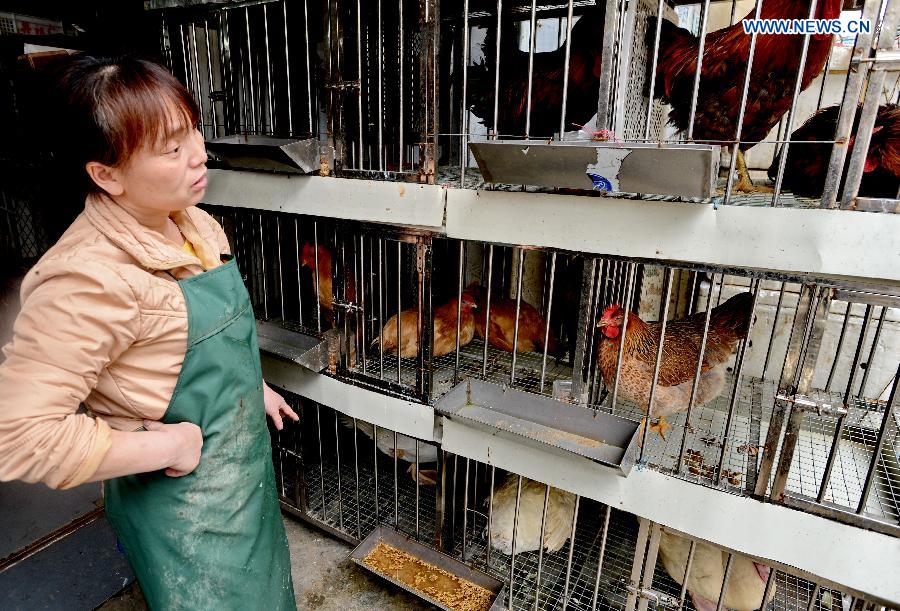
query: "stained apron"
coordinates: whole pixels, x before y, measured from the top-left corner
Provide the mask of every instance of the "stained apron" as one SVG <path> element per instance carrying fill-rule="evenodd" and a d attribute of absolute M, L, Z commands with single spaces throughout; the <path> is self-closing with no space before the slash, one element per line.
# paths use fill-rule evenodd
<path fill-rule="evenodd" d="M 255 321 L 249 297 L 233 258 L 221 266 L 178 282 L 186 301 L 188 317 L 188 347 L 173 395 L 162 423 L 192 422 L 202 429 L 204 443 L 198 467 L 189 475 L 173 478 L 160 471 L 117 478 L 105 483 L 106 514 L 128 557 L 151 609 L 295 609 L 288 545 L 279 507 L 264 406 L 262 380 Z"/>

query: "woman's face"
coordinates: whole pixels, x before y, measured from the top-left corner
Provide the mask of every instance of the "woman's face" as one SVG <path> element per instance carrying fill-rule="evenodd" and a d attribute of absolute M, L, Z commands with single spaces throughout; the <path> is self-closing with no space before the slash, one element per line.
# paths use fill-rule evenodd
<path fill-rule="evenodd" d="M 207 157 L 203 137 L 198 129 L 184 127 L 152 145 L 146 145 L 132 155 L 128 162 L 119 168 L 118 181 L 122 190 L 121 196 L 128 200 L 132 205 L 150 212 L 167 212 L 184 209 L 201 202 L 206 186 L 206 165 Z"/>

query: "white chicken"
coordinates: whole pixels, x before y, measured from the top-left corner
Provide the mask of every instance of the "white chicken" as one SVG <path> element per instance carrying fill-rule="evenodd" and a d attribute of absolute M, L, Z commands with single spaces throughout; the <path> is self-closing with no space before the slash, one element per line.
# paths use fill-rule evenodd
<path fill-rule="evenodd" d="M 379 426 L 375 441 L 377 448 L 387 456 L 395 457 L 410 464 L 407 471 L 415 481 L 416 461 L 416 449 L 417 443 L 415 439 L 399 433 L 396 434 L 396 449 L 395 445 L 395 432 Z M 438 447 L 427 443 L 418 442 L 419 483 L 425 485 L 435 485 L 437 481 L 437 469 L 422 469 L 423 464 L 437 463 L 438 457 Z M 355 427 L 370 439 L 375 438 L 375 426 L 370 423 L 357 419 Z M 349 428 L 353 428 L 353 419 L 348 416 L 341 414 L 340 419 L 343 425 Z"/>
<path fill-rule="evenodd" d="M 687 588 L 697 611 L 715 611 L 723 582 L 728 553 L 705 543 L 697 542 Z M 724 607 L 738 611 L 752 611 L 764 607 L 763 598 L 771 569 L 744 556 L 735 554 L 733 559 L 725 594 Z M 663 566 L 670 576 L 679 584 L 683 582 L 691 541 L 662 528 L 659 553 Z M 775 596 L 774 583 L 767 603 Z"/>
<path fill-rule="evenodd" d="M 490 543 L 491 547 L 507 555 L 513 554 L 513 531 L 516 527 L 515 546 L 515 554 L 539 550 L 541 546 L 541 529 L 546 488 L 545 484 L 523 477 L 519 508 L 518 525 L 515 524 L 515 516 L 518 476 L 511 473 L 499 488 L 494 492 L 491 511 L 490 532 Z M 575 513 L 576 498 L 574 494 L 551 487 L 550 492 L 543 541 L 543 546 L 549 554 L 561 549 L 570 536 Z"/>

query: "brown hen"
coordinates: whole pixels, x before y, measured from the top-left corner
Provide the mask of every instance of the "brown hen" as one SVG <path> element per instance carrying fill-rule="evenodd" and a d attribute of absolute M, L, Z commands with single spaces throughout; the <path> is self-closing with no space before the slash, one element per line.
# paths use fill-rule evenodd
<path fill-rule="evenodd" d="M 460 309 L 460 346 L 466 346 L 473 339 L 475 322 L 473 311 L 478 305 L 469 293 L 463 292 L 461 308 L 456 297 L 434 309 L 434 344 L 433 357 L 440 357 L 456 350 L 457 312 Z M 417 324 L 418 316 L 416 308 L 402 311 L 399 315 L 400 335 L 399 341 L 400 347 L 399 353 L 402 358 L 413 358 L 419 353 Z M 396 354 L 398 345 L 398 315 L 393 315 L 384 326 L 381 335 L 373 341 L 372 346 L 376 347 L 383 340 L 383 351 Z"/>
<path fill-rule="evenodd" d="M 651 426 L 651 430 L 657 430 L 664 439 L 669 426 L 665 416 L 687 411 L 702 342 L 705 311 L 686 318 L 667 322 L 663 351 L 652 415 L 659 417 L 659 423 Z M 751 317 L 753 300 L 751 293 L 745 292 L 734 296 L 712 310 L 699 381 L 694 405 L 699 406 L 711 401 L 720 394 L 724 386 L 725 365 L 739 341 L 746 338 Z M 643 411 L 647 412 L 652 380 L 660 338 L 661 322 L 644 322 L 635 313 L 629 313 L 624 338 L 623 360 L 618 387 L 619 396 L 632 401 Z M 602 334 L 598 356 L 598 364 L 606 385 L 612 387 L 615 378 L 624 311 L 618 303 L 606 308 L 597 326 Z"/>
<path fill-rule="evenodd" d="M 515 340 L 516 300 L 505 298 L 499 299 L 492 297 L 490 307 L 490 320 L 488 332 L 488 339 L 490 346 L 512 353 Z M 516 345 L 517 352 L 543 352 L 546 326 L 546 321 L 536 308 L 522 299 L 519 310 L 519 332 Z M 485 313 L 487 309 L 486 296 L 478 284 L 474 283 L 466 289 L 476 300 L 480 311 L 475 317 L 475 336 L 482 341 L 485 337 Z M 556 337 L 551 328 L 547 340 L 547 354 L 555 354 L 557 349 Z"/>

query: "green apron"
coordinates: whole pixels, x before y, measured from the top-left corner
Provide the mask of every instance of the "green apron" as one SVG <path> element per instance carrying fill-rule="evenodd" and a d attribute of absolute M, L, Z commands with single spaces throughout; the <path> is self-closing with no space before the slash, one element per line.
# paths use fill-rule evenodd
<path fill-rule="evenodd" d="M 204 442 L 199 466 L 190 474 L 179 478 L 168 477 L 161 471 L 118 478 L 105 482 L 106 515 L 123 546 L 151 609 L 267 609 L 295 609 L 288 545 L 278 503 L 267 428 L 255 321 L 249 297 L 233 259 L 216 268 L 180 281 L 188 312 L 188 345 L 179 378 L 162 423 L 193 422 L 202 429 Z"/>

